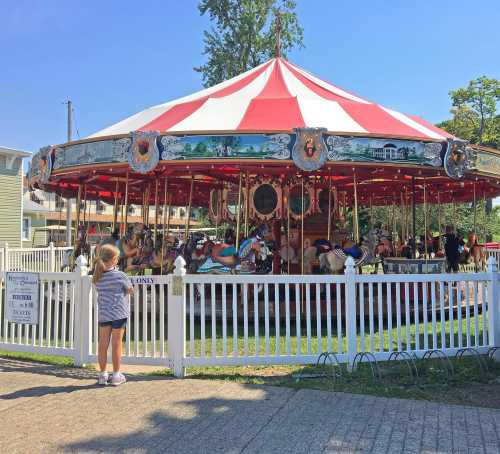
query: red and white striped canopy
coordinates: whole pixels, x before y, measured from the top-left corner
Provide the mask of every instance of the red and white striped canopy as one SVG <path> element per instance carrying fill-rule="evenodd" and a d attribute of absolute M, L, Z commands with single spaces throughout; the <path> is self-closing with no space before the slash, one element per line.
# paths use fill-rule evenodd
<path fill-rule="evenodd" d="M 247 72 L 214 86 L 185 97 L 149 108 L 90 136 L 96 137 L 126 134 L 135 130 L 184 133 L 193 132 L 251 132 L 291 131 L 296 127 L 325 127 L 329 132 L 362 135 L 398 136 L 425 139 L 443 140 L 453 136 L 418 117 L 400 113 L 369 101 L 322 80 L 282 58 L 275 58 Z"/>

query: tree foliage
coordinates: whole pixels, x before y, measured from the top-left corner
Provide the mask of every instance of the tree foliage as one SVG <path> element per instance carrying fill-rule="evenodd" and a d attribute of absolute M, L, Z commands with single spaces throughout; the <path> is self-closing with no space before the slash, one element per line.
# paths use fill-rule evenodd
<path fill-rule="evenodd" d="M 202 0 L 198 7 L 201 14 L 208 14 L 214 25 L 210 30 L 204 32 L 204 40 L 205 46 L 203 54 L 207 56 L 207 63 L 194 69 L 202 74 L 204 85 L 208 87 L 221 82 L 259 65 L 275 55 L 276 30 L 276 15 L 279 10 L 281 29 L 280 39 L 281 43 L 281 55 L 286 56 L 287 51 L 296 46 L 303 47 L 303 30 L 299 23 L 295 10 L 296 4 L 295 0 Z"/>
<path fill-rule="evenodd" d="M 452 102 L 452 118 L 441 123 L 438 126 L 459 137 L 476 144 L 488 145 L 494 147 L 500 147 L 500 115 L 497 113 L 500 100 L 500 81 L 496 79 L 483 76 L 469 82 L 468 86 L 453 90 L 449 92 Z"/>

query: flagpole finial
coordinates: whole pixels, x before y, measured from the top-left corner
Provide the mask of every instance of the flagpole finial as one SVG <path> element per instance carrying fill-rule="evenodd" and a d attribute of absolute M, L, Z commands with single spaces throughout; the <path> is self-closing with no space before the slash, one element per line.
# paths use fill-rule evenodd
<path fill-rule="evenodd" d="M 275 51 L 275 57 L 280 59 L 281 55 L 281 42 L 280 42 L 281 24 L 280 13 L 278 9 L 275 14 L 275 19 L 276 17 L 275 24 L 275 31 L 276 39 L 275 46 L 276 44 Z"/>

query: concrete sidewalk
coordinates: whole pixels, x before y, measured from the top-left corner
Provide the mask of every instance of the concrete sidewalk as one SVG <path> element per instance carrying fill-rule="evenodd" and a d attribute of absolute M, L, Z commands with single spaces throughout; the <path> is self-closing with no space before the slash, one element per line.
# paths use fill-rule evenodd
<path fill-rule="evenodd" d="M 95 372 L 77 369 L 63 368 L 0 358 L 0 453 L 76 452 L 175 453 L 304 453 L 355 452 L 388 453 L 410 452 L 445 453 L 500 453 L 500 410 L 454 406 L 427 402 L 384 398 L 309 390 L 295 390 L 277 387 L 241 385 L 229 382 L 130 376 L 127 384 L 116 388 L 95 386 Z"/>

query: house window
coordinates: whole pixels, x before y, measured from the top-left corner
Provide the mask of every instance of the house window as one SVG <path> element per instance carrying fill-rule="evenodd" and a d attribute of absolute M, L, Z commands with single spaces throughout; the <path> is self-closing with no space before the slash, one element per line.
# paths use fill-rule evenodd
<path fill-rule="evenodd" d="M 31 237 L 31 219 L 29 218 L 23 218 L 22 225 L 22 240 L 25 241 L 29 241 Z"/>
<path fill-rule="evenodd" d="M 65 207 L 65 203 L 64 199 L 60 196 L 56 194 L 55 199 L 55 203 L 56 209 L 61 209 Z M 83 207 L 82 208 L 83 210 Z"/>

